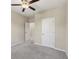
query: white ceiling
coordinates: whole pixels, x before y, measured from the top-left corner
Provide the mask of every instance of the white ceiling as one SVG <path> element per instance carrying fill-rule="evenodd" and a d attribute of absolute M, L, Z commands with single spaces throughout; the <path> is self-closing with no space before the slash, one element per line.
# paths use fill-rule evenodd
<path fill-rule="evenodd" d="M 31 16 L 39 12 L 41 12 L 45 10 L 52 9 L 50 8 L 55 8 L 62 5 L 66 3 L 67 0 L 41 0 L 37 2 L 32 4 L 31 6 L 35 8 L 36 10 L 37 11 L 32 11 L 32 10 L 28 8 L 24 11 L 26 12 L 22 12 L 22 7 L 20 6 L 14 6 L 16 7 L 12 6 L 11 8 L 12 10 L 21 14 L 25 16 Z M 21 0 L 11 0 L 11 2 L 12 4 L 21 3 Z"/>

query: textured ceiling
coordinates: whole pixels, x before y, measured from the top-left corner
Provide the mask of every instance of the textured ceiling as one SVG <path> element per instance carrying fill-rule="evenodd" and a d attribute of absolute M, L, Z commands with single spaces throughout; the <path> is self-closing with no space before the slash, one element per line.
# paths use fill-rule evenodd
<path fill-rule="evenodd" d="M 53 8 L 55 8 L 62 5 L 66 3 L 67 0 L 41 0 L 37 2 L 32 4 L 31 6 L 35 8 L 36 10 L 37 11 L 32 11 L 32 10 L 28 8 L 24 11 L 26 12 L 22 12 L 22 7 L 20 6 L 14 6 L 16 7 L 12 6 L 11 8 L 12 10 L 22 15 L 27 16 L 31 16 L 39 12 L 40 12 Z M 17 3 L 21 3 L 21 0 L 11 0 L 12 5 L 13 4 Z M 29 0 L 29 1 L 30 1 L 31 0 Z"/>

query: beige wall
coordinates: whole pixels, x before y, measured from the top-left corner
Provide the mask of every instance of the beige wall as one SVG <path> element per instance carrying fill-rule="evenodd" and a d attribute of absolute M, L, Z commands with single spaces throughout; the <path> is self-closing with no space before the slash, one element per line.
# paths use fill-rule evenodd
<path fill-rule="evenodd" d="M 56 25 L 55 23 L 56 27 L 56 31 L 55 29 L 56 33 L 55 32 L 56 36 L 55 47 L 59 49 L 65 50 L 67 53 L 67 43 L 68 45 L 67 40 L 67 7 L 68 6 L 64 5 L 63 6 L 53 9 L 46 11 L 36 14 L 35 19 L 35 28 L 33 30 L 33 38 L 35 41 L 36 42 L 40 44 L 41 42 L 41 21 L 43 18 L 50 17 L 55 17 Z"/>
<path fill-rule="evenodd" d="M 26 18 L 19 14 L 12 11 L 11 12 L 11 42 L 12 46 L 22 42 L 24 41 L 24 22 L 26 19 Z"/>

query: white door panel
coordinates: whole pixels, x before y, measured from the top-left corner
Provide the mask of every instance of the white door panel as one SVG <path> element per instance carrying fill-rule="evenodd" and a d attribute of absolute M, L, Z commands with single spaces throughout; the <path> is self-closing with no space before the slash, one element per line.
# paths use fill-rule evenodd
<path fill-rule="evenodd" d="M 42 39 L 41 42 L 42 40 L 42 45 L 50 47 L 54 47 L 55 45 L 55 18 L 45 18 L 47 19 L 43 19 L 42 24 Z"/>

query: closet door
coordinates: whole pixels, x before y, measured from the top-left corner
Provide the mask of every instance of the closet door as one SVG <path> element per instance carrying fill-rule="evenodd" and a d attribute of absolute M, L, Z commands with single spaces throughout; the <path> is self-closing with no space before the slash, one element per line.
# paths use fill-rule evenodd
<path fill-rule="evenodd" d="M 55 18 L 46 18 L 42 20 L 42 40 L 41 41 L 43 46 L 54 47 L 55 45 Z"/>

